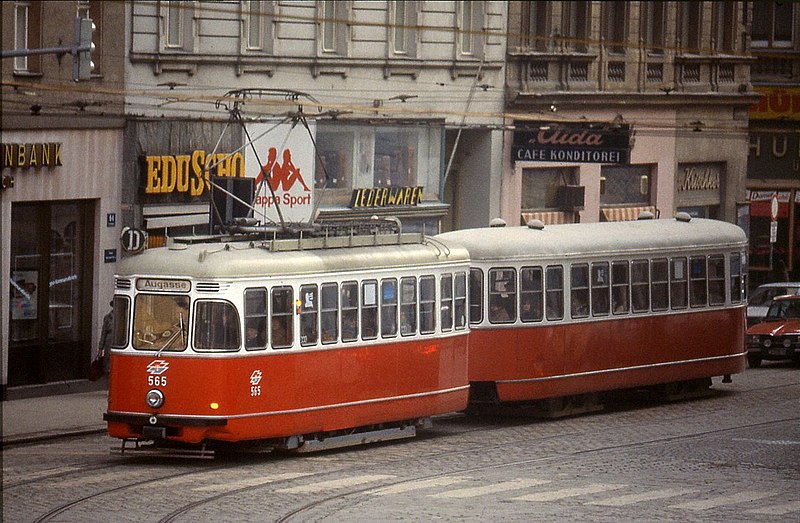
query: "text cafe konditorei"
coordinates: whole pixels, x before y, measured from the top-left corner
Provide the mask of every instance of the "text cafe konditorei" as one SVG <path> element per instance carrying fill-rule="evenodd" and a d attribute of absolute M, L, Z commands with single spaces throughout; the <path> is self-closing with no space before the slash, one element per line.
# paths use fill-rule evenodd
<path fill-rule="evenodd" d="M 631 125 L 605 122 L 516 122 L 512 150 L 512 161 L 558 162 L 618 164 L 628 164 L 630 160 L 631 140 Z"/>

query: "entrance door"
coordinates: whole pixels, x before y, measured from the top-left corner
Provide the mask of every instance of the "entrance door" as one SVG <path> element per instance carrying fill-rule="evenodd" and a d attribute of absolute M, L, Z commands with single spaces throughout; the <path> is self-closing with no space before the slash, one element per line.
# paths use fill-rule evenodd
<path fill-rule="evenodd" d="M 86 377 L 90 360 L 92 264 L 91 247 L 93 243 L 93 232 L 90 226 L 94 205 L 91 201 L 16 203 L 12 206 L 11 242 L 11 284 L 8 387 L 40 384 Z"/>

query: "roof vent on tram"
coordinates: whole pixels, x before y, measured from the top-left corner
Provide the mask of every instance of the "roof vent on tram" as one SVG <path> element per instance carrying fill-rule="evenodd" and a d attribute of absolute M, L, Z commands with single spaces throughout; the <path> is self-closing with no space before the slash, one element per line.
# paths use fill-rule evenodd
<path fill-rule="evenodd" d="M 490 227 L 505 227 L 506 225 L 506 221 L 501 218 L 493 218 L 490 222 Z"/>
<path fill-rule="evenodd" d="M 642 211 L 639 215 L 637 219 L 640 220 L 651 220 L 655 218 L 655 216 L 653 212 L 649 211 Z"/>
<path fill-rule="evenodd" d="M 544 222 L 542 220 L 538 219 L 531 219 L 526 224 L 529 229 L 539 230 L 543 230 L 545 226 Z"/>
<path fill-rule="evenodd" d="M 686 222 L 686 223 L 690 222 L 692 218 L 691 217 L 688 213 L 684 212 L 679 212 L 675 215 L 675 219 L 680 222 Z"/>

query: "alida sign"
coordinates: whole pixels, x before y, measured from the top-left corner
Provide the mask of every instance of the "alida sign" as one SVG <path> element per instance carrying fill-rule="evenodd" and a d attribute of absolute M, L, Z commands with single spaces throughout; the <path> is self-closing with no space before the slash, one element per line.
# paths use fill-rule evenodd
<path fill-rule="evenodd" d="M 255 217 L 267 223 L 271 222 L 280 223 L 281 219 L 287 223 L 307 222 L 313 219 L 313 199 L 314 145 L 308 132 L 302 125 L 280 124 L 267 123 L 248 124 L 248 132 L 251 137 L 265 136 L 256 139 L 252 147 L 248 146 L 245 151 L 246 176 L 255 178 L 255 196 L 253 205 L 256 209 Z M 309 122 L 309 128 L 313 134 L 316 130 L 313 122 Z"/>
<path fill-rule="evenodd" d="M 597 123 L 585 122 L 516 122 L 512 150 L 512 161 L 562 162 L 577 163 L 628 164 L 630 160 L 631 140 L 631 125 L 602 122 Z"/>

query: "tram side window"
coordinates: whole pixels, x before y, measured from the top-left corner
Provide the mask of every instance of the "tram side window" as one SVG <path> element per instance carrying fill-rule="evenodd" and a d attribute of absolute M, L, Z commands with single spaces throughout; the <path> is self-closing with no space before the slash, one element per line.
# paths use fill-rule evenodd
<path fill-rule="evenodd" d="M 511 323 L 515 321 L 516 317 L 516 271 L 512 268 L 498 268 L 489 270 L 489 321 L 492 323 Z"/>
<path fill-rule="evenodd" d="M 300 342 L 302 346 L 311 346 L 317 344 L 318 334 L 318 291 L 316 285 L 306 285 L 300 287 Z"/>
<path fill-rule="evenodd" d="M 440 318 L 442 331 L 447 331 L 452 330 L 453 322 L 453 304 L 452 281 L 452 275 L 448 274 L 441 275 L 440 286 Z"/>
<path fill-rule="evenodd" d="M 687 269 L 686 271 L 687 263 L 686 258 L 672 258 L 670 262 L 671 266 L 670 277 L 670 300 L 672 309 L 682 309 L 687 307 L 688 303 L 688 293 L 687 288 L 688 284 Z"/>
<path fill-rule="evenodd" d="M 692 307 L 701 307 L 707 305 L 707 271 L 706 260 L 704 256 L 690 258 L 690 303 Z"/>
<path fill-rule="evenodd" d="M 455 275 L 454 286 L 454 318 L 456 330 L 463 330 L 466 326 L 467 321 L 466 316 L 467 291 L 466 280 L 466 274 L 462 272 Z"/>
<path fill-rule="evenodd" d="M 708 261 L 708 293 L 709 305 L 723 305 L 725 302 L 725 262 L 723 254 L 709 256 Z"/>
<path fill-rule="evenodd" d="M 627 261 L 618 261 L 612 263 L 612 309 L 614 314 L 621 314 L 629 312 L 629 297 L 630 293 L 629 278 L 629 267 Z"/>
<path fill-rule="evenodd" d="M 336 283 L 329 283 L 321 285 L 321 300 L 320 304 L 321 326 L 321 338 L 323 344 L 335 343 L 338 338 L 338 310 L 339 306 L 338 299 L 338 287 Z"/>
<path fill-rule="evenodd" d="M 545 281 L 545 304 L 546 317 L 548 321 L 555 321 L 563 319 L 564 315 L 564 281 L 563 268 L 560 266 L 550 266 L 546 268 Z"/>
<path fill-rule="evenodd" d="M 341 331 L 342 341 L 348 342 L 356 340 L 358 335 L 358 284 L 355 282 L 347 282 L 342 284 L 341 289 Z"/>
<path fill-rule="evenodd" d="M 607 262 L 598 262 L 592 264 L 591 293 L 592 314 L 596 316 L 609 314 L 610 300 L 610 289 L 609 266 Z"/>
<path fill-rule="evenodd" d="M 267 291 L 263 288 L 249 288 L 245 290 L 244 297 L 245 335 L 245 348 L 251 350 L 265 348 L 267 344 Z"/>
<path fill-rule="evenodd" d="M 287 348 L 291 347 L 293 343 L 293 311 L 294 307 L 293 289 L 290 287 L 278 287 L 271 290 L 271 310 L 272 314 L 271 319 L 271 331 L 272 347 L 276 349 Z"/>
<path fill-rule="evenodd" d="M 196 304 L 196 309 L 194 345 L 198 351 L 235 351 L 239 349 L 240 341 L 239 319 L 235 308 L 231 303 L 215 301 L 199 300 Z"/>
<path fill-rule="evenodd" d="M 739 253 L 730 253 L 730 285 L 731 301 L 734 303 L 738 303 L 742 301 L 742 275 L 741 258 Z"/>
<path fill-rule="evenodd" d="M 472 268 L 470 272 L 469 299 L 469 318 L 470 324 L 477 324 L 482 322 L 483 318 L 483 297 L 484 293 L 483 276 L 483 272 L 479 269 Z"/>
<path fill-rule="evenodd" d="M 520 271 L 520 321 L 527 322 L 541 321 L 543 317 L 543 308 L 544 296 L 542 279 L 543 275 L 541 267 L 523 267 Z"/>
<path fill-rule="evenodd" d="M 669 267 L 667 259 L 654 259 L 651 264 L 651 281 L 652 309 L 655 311 L 663 311 L 669 309 Z"/>
<path fill-rule="evenodd" d="M 397 318 L 398 312 L 397 279 L 386 279 L 381 281 L 381 333 L 382 337 L 393 337 L 397 335 L 398 328 Z"/>
<path fill-rule="evenodd" d="M 634 260 L 631 267 L 632 277 L 632 306 L 634 313 L 648 312 L 650 307 L 650 298 L 649 287 L 650 283 L 649 266 L 648 260 Z"/>
<path fill-rule="evenodd" d="M 135 299 L 134 307 L 133 344 L 134 349 L 161 351 L 159 350 L 181 351 L 186 349 L 188 341 L 189 317 L 189 309 L 190 297 L 185 295 L 160 295 L 138 294 Z"/>
<path fill-rule="evenodd" d="M 361 321 L 361 333 L 362 339 L 367 340 L 377 338 L 378 328 L 378 306 L 377 281 L 366 281 L 362 283 L 362 298 Z"/>
<path fill-rule="evenodd" d="M 420 307 L 419 311 L 420 321 L 420 334 L 429 334 L 435 332 L 436 322 L 435 311 L 436 293 L 435 278 L 432 276 L 424 276 L 419 279 L 419 298 Z"/>
<path fill-rule="evenodd" d="M 400 312 L 401 322 L 400 320 L 401 335 L 406 336 L 415 334 L 417 330 L 417 299 L 416 278 L 412 277 L 406 277 L 401 279 L 400 288 Z"/>
<path fill-rule="evenodd" d="M 130 305 L 130 299 L 125 296 L 114 296 L 112 308 L 113 310 L 113 318 L 111 342 L 111 346 L 117 348 L 127 347 L 128 343 Z"/>
<path fill-rule="evenodd" d="M 587 317 L 589 313 L 589 268 L 588 264 L 580 264 L 571 266 L 571 316 L 574 318 L 580 318 Z"/>

